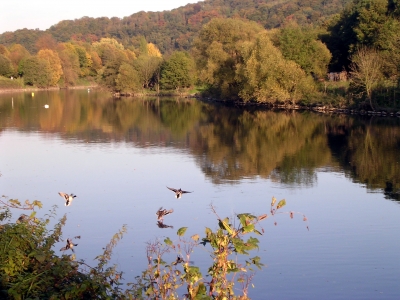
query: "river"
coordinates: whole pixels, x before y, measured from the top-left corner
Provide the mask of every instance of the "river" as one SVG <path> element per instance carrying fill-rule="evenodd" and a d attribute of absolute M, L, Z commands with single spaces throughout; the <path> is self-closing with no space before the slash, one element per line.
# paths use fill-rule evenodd
<path fill-rule="evenodd" d="M 234 217 L 237 213 L 270 214 L 271 198 L 286 199 L 287 205 L 280 210 L 284 213 L 271 216 L 261 223 L 264 234 L 259 237 L 259 250 L 251 252 L 251 257 L 258 255 L 265 267 L 254 276 L 249 292 L 251 299 L 400 299 L 400 255 L 400 119 L 395 117 L 324 115 L 308 112 L 291 112 L 229 107 L 202 102 L 194 99 L 150 98 L 129 98 L 113 99 L 103 92 L 95 90 L 63 90 L 0 94 L 0 189 L 3 199 L 39 200 L 44 204 L 38 215 L 44 215 L 57 204 L 57 219 L 67 214 L 67 223 L 63 232 L 64 238 L 80 235 L 81 239 L 76 241 L 76 257 L 90 264 L 117 231 L 125 224 L 127 232 L 114 251 L 112 262 L 118 264 L 126 282 L 131 282 L 147 265 L 146 242 L 167 237 L 176 240 L 179 227 L 189 227 L 185 236 L 204 235 L 204 227 L 217 228 L 217 216 L 209 209 L 212 204 L 220 217 Z M 201 267 L 204 275 L 211 261 L 205 247 L 201 246 L 191 256 L 192 263 Z M 163 219 L 168 228 L 158 228 L 155 213 L 160 207 L 175 211 Z M 71 206 L 65 206 L 58 192 L 77 194 Z M 167 186 L 192 191 L 177 200 Z M 288 216 L 294 211 L 294 219 Z"/>

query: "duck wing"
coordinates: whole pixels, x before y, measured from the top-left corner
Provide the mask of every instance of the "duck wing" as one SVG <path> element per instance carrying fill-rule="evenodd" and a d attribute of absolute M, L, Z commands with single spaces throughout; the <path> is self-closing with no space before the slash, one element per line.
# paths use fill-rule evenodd
<path fill-rule="evenodd" d="M 66 200 L 70 199 L 69 198 L 69 195 L 65 193 L 61 192 L 59 192 L 59 195 L 65 199 Z"/>
<path fill-rule="evenodd" d="M 167 186 L 168 189 L 176 193 L 177 191 L 178 193 L 178 190 L 173 188 L 171 188 Z"/>
<path fill-rule="evenodd" d="M 192 191 L 185 191 L 181 190 L 181 193 L 192 193 Z"/>

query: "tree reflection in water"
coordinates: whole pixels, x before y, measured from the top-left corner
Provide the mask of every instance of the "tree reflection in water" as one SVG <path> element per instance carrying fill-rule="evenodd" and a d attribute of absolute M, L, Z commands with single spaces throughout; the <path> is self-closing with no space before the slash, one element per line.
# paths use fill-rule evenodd
<path fill-rule="evenodd" d="M 343 171 L 355 182 L 364 183 L 368 189 L 383 191 L 388 199 L 399 200 L 400 188 L 400 122 L 399 118 L 357 117 L 338 115 L 320 115 L 308 112 L 278 112 L 259 109 L 234 108 L 206 103 L 193 99 L 147 98 L 130 98 L 112 99 L 106 93 L 99 91 L 88 92 L 76 90 L 37 92 L 34 103 L 30 93 L 20 93 L 10 96 L 5 94 L 0 96 L 0 131 L 15 128 L 21 131 L 38 131 L 57 134 L 62 138 L 68 139 L 72 138 L 85 143 L 121 142 L 130 143 L 136 147 L 173 147 L 191 152 L 202 172 L 215 184 L 228 182 L 233 184 L 244 178 L 263 177 L 288 185 L 305 186 L 312 186 L 316 179 L 316 170 L 331 168 Z M 44 104 L 49 104 L 49 108 L 44 110 Z"/>

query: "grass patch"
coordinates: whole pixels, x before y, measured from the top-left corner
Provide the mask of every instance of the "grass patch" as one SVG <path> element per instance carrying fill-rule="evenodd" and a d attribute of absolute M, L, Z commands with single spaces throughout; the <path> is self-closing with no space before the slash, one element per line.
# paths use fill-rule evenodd
<path fill-rule="evenodd" d="M 19 89 L 24 88 L 24 82 L 22 78 L 19 78 L 11 80 L 11 79 L 6 77 L 0 76 L 0 89 Z"/>

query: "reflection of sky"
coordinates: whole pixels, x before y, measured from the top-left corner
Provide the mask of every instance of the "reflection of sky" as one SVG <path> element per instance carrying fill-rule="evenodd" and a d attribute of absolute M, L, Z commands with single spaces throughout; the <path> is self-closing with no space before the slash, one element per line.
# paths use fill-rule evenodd
<path fill-rule="evenodd" d="M 113 261 L 120 265 L 128 281 L 146 266 L 145 242 L 160 237 L 168 236 L 174 239 L 177 228 L 188 226 L 187 236 L 197 233 L 203 234 L 205 226 L 215 228 L 215 218 L 209 210 L 209 203 L 213 203 L 221 217 L 231 216 L 235 213 L 248 212 L 258 214 L 268 213 L 271 197 L 287 199 L 286 211 L 304 212 L 309 220 L 310 231 L 306 231 L 306 225 L 297 214 L 293 221 L 286 215 L 279 215 L 272 219 L 267 219 L 264 225 L 265 235 L 259 238 L 261 242 L 260 251 L 252 254 L 262 256 L 262 261 L 269 267 L 257 273 L 254 280 L 255 288 L 249 290 L 253 299 L 316 299 L 396 299 L 400 292 L 400 288 L 396 281 L 400 274 L 400 258 L 398 241 L 400 206 L 394 202 L 384 200 L 382 194 L 368 193 L 365 188 L 349 181 L 343 174 L 323 171 L 317 172 L 317 181 L 312 188 L 288 189 L 278 183 L 260 179 L 243 180 L 238 184 L 213 185 L 195 163 L 195 159 L 181 149 L 176 151 L 172 148 L 135 148 L 126 143 L 87 144 L 59 139 L 57 135 L 3 131 L 0 135 L 0 193 L 11 198 L 41 200 L 44 205 L 43 213 L 47 212 L 54 203 L 58 205 L 58 218 L 67 213 L 68 218 L 64 238 L 82 235 L 82 240 L 75 240 L 77 259 L 86 259 L 89 264 L 124 223 L 128 225 L 128 232 L 117 247 Z M 174 209 L 174 213 L 165 217 L 165 224 L 172 225 L 173 229 L 158 229 L 155 213 L 160 206 Z M 70 207 L 65 207 L 58 191 L 74 193 L 78 196 Z M 166 185 L 193 191 L 178 201 Z M 207 252 L 199 250 L 192 260 L 198 264 L 208 259 Z M 279 223 L 273 227 L 274 219 Z"/>

